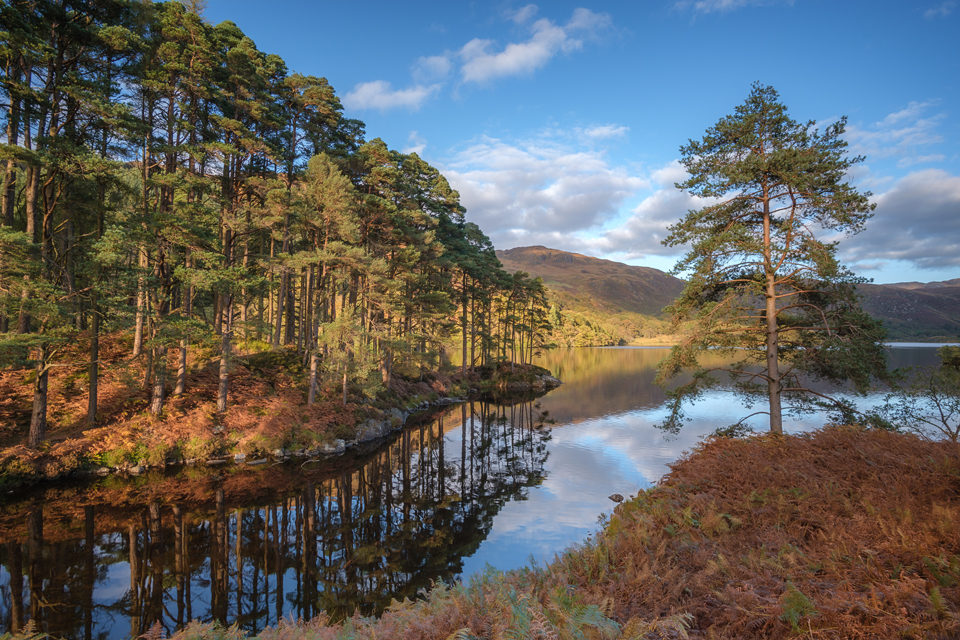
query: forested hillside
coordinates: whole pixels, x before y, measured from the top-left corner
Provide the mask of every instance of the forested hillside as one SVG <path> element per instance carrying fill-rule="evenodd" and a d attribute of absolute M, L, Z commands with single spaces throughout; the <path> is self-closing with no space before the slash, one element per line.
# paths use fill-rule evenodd
<path fill-rule="evenodd" d="M 437 366 L 445 341 L 461 347 L 476 364 L 502 359 L 528 361 L 544 335 L 546 311 L 543 284 L 522 274 L 507 275 L 482 230 L 464 219 L 464 209 L 444 176 L 416 155 L 393 151 L 381 139 L 366 140 L 364 123 L 344 116 L 337 94 L 325 78 L 295 74 L 278 55 L 264 52 L 232 22 L 208 25 L 190 2 L 145 3 L 121 0 L 83 3 L 14 0 L 0 5 L 3 123 L 0 242 L 0 366 L 34 372 L 24 378 L 34 389 L 28 443 L 37 447 L 46 435 L 49 373 L 81 344 L 89 364 L 79 386 L 88 394 L 87 424 L 97 425 L 101 335 L 128 332 L 133 336 L 129 357 L 142 363 L 150 413 L 161 414 L 168 394 L 185 394 L 188 367 L 197 351 L 219 360 L 218 414 L 228 410 L 233 352 L 282 347 L 296 351 L 305 366 L 307 401 L 313 403 L 320 381 L 341 385 L 345 405 L 349 393 L 389 389 L 393 375 L 414 376 Z"/>
<path fill-rule="evenodd" d="M 496 252 L 502 264 L 510 271 L 521 270 L 542 279 L 547 288 L 551 305 L 550 320 L 552 329 L 551 340 L 561 346 L 604 346 L 630 343 L 639 339 L 650 340 L 666 334 L 669 330 L 669 323 L 665 321 L 661 310 L 676 299 L 683 287 L 683 281 L 654 268 L 634 266 L 539 246 L 531 246 Z"/>

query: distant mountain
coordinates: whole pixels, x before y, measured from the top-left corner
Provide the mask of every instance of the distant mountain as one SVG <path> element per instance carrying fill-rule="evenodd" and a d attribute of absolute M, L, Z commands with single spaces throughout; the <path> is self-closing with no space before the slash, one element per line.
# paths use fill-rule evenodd
<path fill-rule="evenodd" d="M 953 287 L 960 287 L 960 278 L 944 281 L 940 281 L 925 283 L 916 282 L 898 283 L 889 284 L 880 286 L 894 287 L 896 288 L 912 290 L 931 290 L 948 288 Z"/>
<path fill-rule="evenodd" d="M 624 312 L 638 313 L 649 316 L 661 316 L 663 308 L 671 303 L 678 297 L 684 286 L 683 281 L 654 268 L 627 265 L 617 262 L 551 249 L 541 246 L 533 246 L 510 249 L 496 252 L 505 269 L 510 272 L 520 270 L 542 278 L 547 286 L 557 294 L 565 294 L 604 313 L 613 314 Z"/>
<path fill-rule="evenodd" d="M 623 312 L 662 317 L 662 309 L 673 302 L 683 289 L 684 282 L 657 269 L 635 266 L 539 246 L 497 251 L 497 255 L 506 270 L 511 272 L 521 270 L 542 278 L 555 297 L 566 305 L 583 310 L 588 309 L 601 316 L 612 316 Z M 858 285 L 858 291 L 864 295 L 864 309 L 873 316 L 883 321 L 888 330 L 890 339 L 897 341 L 954 341 L 960 337 L 960 278 L 946 281 L 925 283 L 913 282 L 879 285 Z"/>
<path fill-rule="evenodd" d="M 960 278 L 947 281 L 924 283 L 913 282 L 879 285 L 861 285 L 857 288 L 864 296 L 863 308 L 873 316 L 882 320 L 887 328 L 891 339 L 903 341 L 917 340 L 954 341 L 960 334 Z"/>

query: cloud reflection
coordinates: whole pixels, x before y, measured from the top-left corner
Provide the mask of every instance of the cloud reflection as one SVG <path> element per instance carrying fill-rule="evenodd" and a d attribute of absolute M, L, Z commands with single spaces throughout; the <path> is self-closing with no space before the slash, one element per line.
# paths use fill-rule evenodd
<path fill-rule="evenodd" d="M 531 555 L 539 562 L 547 562 L 570 545 L 578 543 L 597 530 L 600 513 L 612 513 L 614 505 L 607 497 L 613 493 L 629 496 L 656 483 L 671 470 L 669 465 L 697 446 L 706 435 L 735 422 L 754 409 L 746 409 L 738 398 L 723 390 L 710 393 L 687 411 L 691 421 L 675 436 L 655 427 L 667 416 L 662 391 L 652 385 L 654 367 L 667 351 L 652 349 L 575 349 L 551 352 L 539 364 L 564 371 L 564 385 L 540 399 L 540 408 L 558 422 L 552 426 L 543 484 L 529 490 L 523 499 L 506 504 L 497 515 L 491 532 L 474 556 L 464 561 L 463 576 L 483 569 L 487 562 L 502 571 L 526 565 Z M 900 349 L 891 354 L 894 366 L 929 363 L 937 359 L 935 349 Z M 786 432 L 797 433 L 822 427 L 827 420 L 822 414 L 784 420 Z M 760 433 L 766 430 L 765 414 L 750 419 L 747 423 Z M 858 401 L 864 408 L 882 400 L 882 391 Z M 459 446 L 459 434 L 451 432 L 451 446 Z"/>

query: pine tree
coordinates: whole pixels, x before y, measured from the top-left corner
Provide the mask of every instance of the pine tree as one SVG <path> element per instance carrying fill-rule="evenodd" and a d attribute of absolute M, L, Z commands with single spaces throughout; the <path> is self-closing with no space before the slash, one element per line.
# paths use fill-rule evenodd
<path fill-rule="evenodd" d="M 809 380 L 850 381 L 861 392 L 867 390 L 873 378 L 886 376 L 882 326 L 861 309 L 855 286 L 862 281 L 837 261 L 837 244 L 820 236 L 858 233 L 871 215 L 870 193 L 860 193 L 845 181 L 849 169 L 864 159 L 845 157 L 844 118 L 819 132 L 814 122 L 798 123 L 790 118 L 775 89 L 755 84 L 746 102 L 707 131 L 702 140 L 681 147 L 682 162 L 691 177 L 677 187 L 713 203 L 690 213 L 670 229 L 665 246 L 692 245 L 673 272 L 690 274 L 682 295 L 668 310 L 676 321 L 692 320 L 692 331 L 659 366 L 659 381 L 664 384 L 686 368 L 693 371 L 693 379 L 670 392 L 672 412 L 665 426 L 677 428 L 683 416 L 681 405 L 719 382 L 710 373 L 725 370 L 745 397 L 766 397 L 771 433 L 782 433 L 782 401 L 799 410 L 824 401 L 846 411 L 846 407 L 810 389 Z M 698 357 L 707 350 L 730 356 L 730 365 L 709 371 L 698 364 Z"/>

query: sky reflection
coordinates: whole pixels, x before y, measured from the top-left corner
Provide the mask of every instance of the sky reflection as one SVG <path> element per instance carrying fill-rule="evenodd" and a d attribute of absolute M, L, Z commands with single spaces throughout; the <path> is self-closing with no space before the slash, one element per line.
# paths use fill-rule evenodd
<path fill-rule="evenodd" d="M 463 577 L 490 565 L 502 570 L 525 566 L 531 557 L 542 563 L 596 531 L 600 514 L 613 512 L 614 503 L 607 497 L 615 493 L 627 496 L 654 485 L 684 453 L 693 450 L 704 437 L 741 419 L 745 415 L 764 408 L 760 404 L 748 409 L 731 393 L 719 390 L 707 394 L 686 412 L 690 419 L 678 434 L 668 434 L 655 426 L 666 418 L 665 395 L 653 383 L 656 363 L 668 352 L 664 348 L 628 348 L 569 349 L 550 351 L 536 363 L 553 370 L 565 383 L 539 400 L 542 407 L 554 421 L 542 485 L 530 489 L 524 500 L 507 504 L 495 518 L 493 529 L 474 556 L 464 562 Z M 897 367 L 937 364 L 936 345 L 898 344 L 891 349 L 891 365 Z M 824 413 L 785 417 L 784 428 L 789 433 L 797 433 L 822 427 L 828 420 Z M 862 409 L 883 403 L 884 392 L 876 392 L 865 398 L 850 396 Z M 767 429 L 767 415 L 757 415 L 744 422 L 759 433 Z"/>

